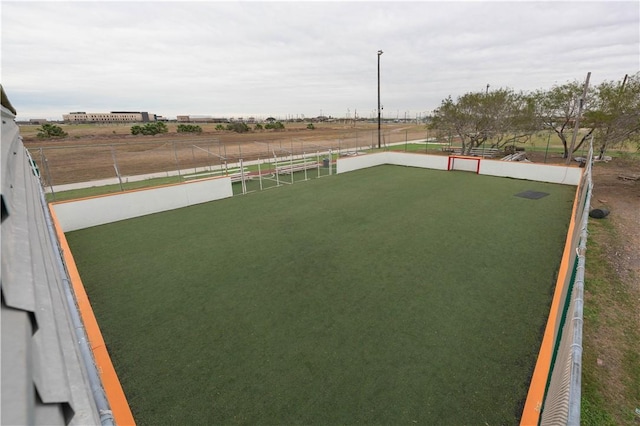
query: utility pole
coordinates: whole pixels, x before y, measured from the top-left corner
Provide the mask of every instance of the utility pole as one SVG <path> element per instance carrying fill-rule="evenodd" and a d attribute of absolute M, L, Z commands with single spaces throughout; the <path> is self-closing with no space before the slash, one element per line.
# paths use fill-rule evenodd
<path fill-rule="evenodd" d="M 591 72 L 588 72 L 584 86 L 582 97 L 579 100 L 579 104 L 573 132 L 571 142 L 566 161 L 566 165 L 569 165 L 571 161 L 576 140 L 579 129 L 580 121 L 581 116 L 583 107 L 586 97 L 588 89 Z"/>
<path fill-rule="evenodd" d="M 377 67 L 378 87 L 377 85 L 378 91 L 378 149 L 382 148 L 381 147 L 381 113 L 380 90 L 380 57 L 383 53 L 383 51 L 382 50 L 378 50 L 377 55 L 378 60 L 377 63 Z"/>

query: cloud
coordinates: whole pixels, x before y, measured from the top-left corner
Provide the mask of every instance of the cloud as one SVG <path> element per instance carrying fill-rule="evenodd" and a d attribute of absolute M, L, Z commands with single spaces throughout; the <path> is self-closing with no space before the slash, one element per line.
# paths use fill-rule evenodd
<path fill-rule="evenodd" d="M 76 109 L 94 112 L 117 110 L 142 110 L 173 117 L 179 114 L 282 116 L 286 114 L 344 115 L 348 109 L 366 117 L 377 107 L 377 51 L 381 48 L 381 92 L 385 111 L 409 111 L 411 116 L 437 107 L 443 98 L 491 87 L 510 87 L 516 90 L 547 88 L 557 82 L 584 78 L 591 70 L 593 85 L 604 80 L 619 79 L 640 69 L 640 3 L 634 2 L 291 2 L 24 2 L 2 1 L 2 82 L 21 118 L 40 117 L 60 119 L 62 114 Z"/>

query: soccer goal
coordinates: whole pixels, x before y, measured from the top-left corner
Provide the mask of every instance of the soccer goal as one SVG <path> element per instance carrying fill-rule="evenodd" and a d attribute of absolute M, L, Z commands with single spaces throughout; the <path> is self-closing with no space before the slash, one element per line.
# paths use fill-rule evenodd
<path fill-rule="evenodd" d="M 448 165 L 447 170 L 457 170 L 473 172 L 479 174 L 481 158 L 462 156 L 452 155 L 448 157 Z"/>

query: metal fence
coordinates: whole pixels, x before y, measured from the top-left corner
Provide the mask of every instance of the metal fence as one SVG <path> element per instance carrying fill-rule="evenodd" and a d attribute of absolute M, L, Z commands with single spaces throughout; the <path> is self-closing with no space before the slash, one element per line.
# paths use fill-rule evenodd
<path fill-rule="evenodd" d="M 567 280 L 569 304 L 562 316 L 562 329 L 555 346 L 550 376 L 541 418 L 541 424 L 557 424 L 559 420 L 562 424 L 575 425 L 580 425 L 581 372 L 582 368 L 582 338 L 584 291 L 585 254 L 586 250 L 588 222 L 592 189 L 592 167 L 593 149 L 591 144 L 588 154 L 578 199 L 579 203 L 574 220 L 576 225 L 574 232 L 571 236 L 572 242 L 571 246 L 575 251 L 571 276 Z"/>
<path fill-rule="evenodd" d="M 585 164 L 585 169 L 578 190 L 573 218 L 574 229 L 569 233 L 563 261 L 567 264 L 558 280 L 546 330 L 523 414 L 522 424 L 533 424 L 533 418 L 541 425 L 580 425 L 582 352 L 582 339 L 585 257 L 587 238 L 587 229 L 592 189 L 592 170 L 593 150 L 591 142 Z"/>
<path fill-rule="evenodd" d="M 55 193 L 81 187 L 116 185 L 115 191 L 137 188 L 143 185 L 132 186 L 131 183 L 166 178 L 176 179 L 155 184 L 170 183 L 182 181 L 184 176 L 203 175 L 219 171 L 239 168 L 242 161 L 245 167 L 262 163 L 264 171 L 287 158 L 293 159 L 347 155 L 354 155 L 377 147 L 377 130 L 348 131 L 338 137 L 320 140 L 307 140 L 284 137 L 278 140 L 232 142 L 210 137 L 155 138 L 150 141 L 135 141 L 73 145 L 31 147 L 30 152 L 41 172 L 43 185 L 48 193 Z M 406 149 L 409 142 L 422 141 L 426 150 L 426 132 L 416 132 L 385 130 L 381 134 L 382 149 Z"/>

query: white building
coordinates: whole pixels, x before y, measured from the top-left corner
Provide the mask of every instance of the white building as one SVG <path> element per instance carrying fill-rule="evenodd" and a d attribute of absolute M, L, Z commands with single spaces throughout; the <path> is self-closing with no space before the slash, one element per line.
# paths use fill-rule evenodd
<path fill-rule="evenodd" d="M 150 114 L 146 112 L 113 111 L 109 113 L 96 113 L 76 112 L 72 112 L 63 115 L 63 120 L 68 123 L 133 123 L 157 121 L 157 116 L 154 114 Z"/>

